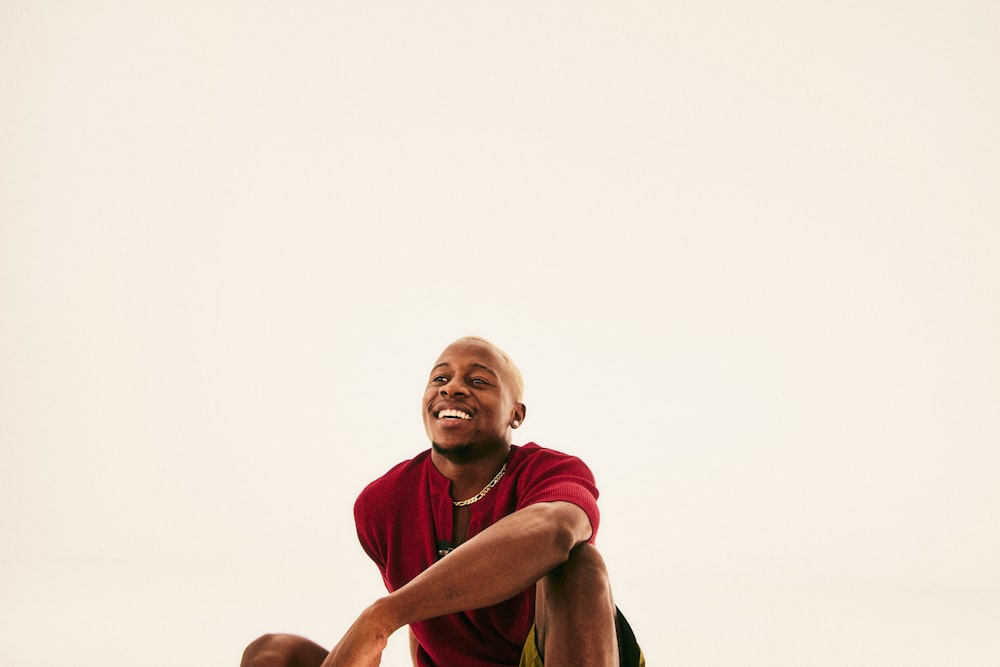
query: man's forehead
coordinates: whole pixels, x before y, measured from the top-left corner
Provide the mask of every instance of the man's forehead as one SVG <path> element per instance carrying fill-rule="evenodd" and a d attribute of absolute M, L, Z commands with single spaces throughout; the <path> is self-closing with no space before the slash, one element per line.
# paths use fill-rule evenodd
<path fill-rule="evenodd" d="M 503 365 L 499 353 L 490 346 L 476 341 L 458 341 L 445 348 L 435 363 L 435 367 L 445 364 L 451 364 L 463 356 L 473 360 L 471 364 L 481 366 L 498 374 Z"/>

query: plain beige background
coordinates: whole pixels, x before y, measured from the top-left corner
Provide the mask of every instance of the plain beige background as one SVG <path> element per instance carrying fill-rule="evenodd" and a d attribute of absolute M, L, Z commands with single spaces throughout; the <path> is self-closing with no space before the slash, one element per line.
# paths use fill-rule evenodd
<path fill-rule="evenodd" d="M 4 665 L 234 666 L 245 643 L 264 630 L 301 632 L 329 645 L 382 589 L 354 536 L 350 505 L 365 482 L 426 446 L 417 408 L 427 369 L 445 343 L 468 332 L 492 337 L 518 360 L 527 379 L 528 420 L 518 436 L 581 455 L 593 467 L 603 492 L 601 537 L 617 592 L 655 666 L 1000 665 L 1000 194 L 999 14 L 993 2 L 273 2 L 5 2 L 0 7 L 0 658 Z M 405 665 L 405 639 L 394 639 L 383 664 Z"/>

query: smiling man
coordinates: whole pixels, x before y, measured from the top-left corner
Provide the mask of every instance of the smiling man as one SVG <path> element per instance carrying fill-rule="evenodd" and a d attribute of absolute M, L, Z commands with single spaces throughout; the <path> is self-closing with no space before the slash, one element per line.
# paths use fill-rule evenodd
<path fill-rule="evenodd" d="M 295 635 L 267 635 L 251 643 L 244 652 L 243 667 L 368 667 L 378 665 L 390 634 L 408 624 L 412 659 L 416 667 L 579 666 L 644 665 L 634 636 L 613 602 L 606 567 L 594 544 L 599 521 L 596 486 L 591 471 L 577 458 L 530 443 L 522 446 L 511 445 L 511 434 L 526 418 L 521 372 L 504 352 L 485 339 L 467 336 L 448 345 L 432 367 L 422 402 L 423 422 L 432 448 L 394 467 L 362 490 L 354 509 L 360 543 L 379 568 L 389 593 L 366 608 L 331 652 Z"/>

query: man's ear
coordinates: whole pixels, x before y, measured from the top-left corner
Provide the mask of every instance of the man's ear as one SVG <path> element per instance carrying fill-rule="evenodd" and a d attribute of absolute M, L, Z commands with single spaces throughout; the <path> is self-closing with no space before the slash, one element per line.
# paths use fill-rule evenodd
<path fill-rule="evenodd" d="M 524 420 L 526 416 L 526 408 L 525 404 L 518 402 L 514 410 L 510 424 L 512 428 L 518 428 Z"/>

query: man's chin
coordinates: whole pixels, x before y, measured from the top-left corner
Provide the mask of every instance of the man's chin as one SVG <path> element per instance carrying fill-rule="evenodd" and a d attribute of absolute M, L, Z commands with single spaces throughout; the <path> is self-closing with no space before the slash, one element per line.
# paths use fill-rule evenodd
<path fill-rule="evenodd" d="M 434 451 L 440 455 L 450 458 L 456 458 L 460 459 L 469 457 L 472 453 L 473 445 L 469 443 L 455 444 L 442 444 L 432 441 L 432 447 Z"/>

